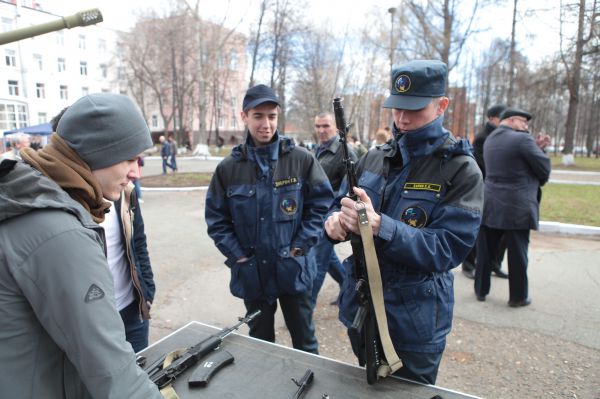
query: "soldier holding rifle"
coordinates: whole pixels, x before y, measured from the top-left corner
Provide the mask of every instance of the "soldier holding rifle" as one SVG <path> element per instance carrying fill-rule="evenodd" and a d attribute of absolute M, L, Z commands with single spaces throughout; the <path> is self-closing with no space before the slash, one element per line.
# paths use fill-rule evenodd
<path fill-rule="evenodd" d="M 451 328 L 454 299 L 452 268 L 458 266 L 474 244 L 480 224 L 483 199 L 483 184 L 481 174 L 466 141 L 457 141 L 451 133 L 442 127 L 443 115 L 450 101 L 445 95 L 448 66 L 439 61 L 421 60 L 407 63 L 392 71 L 391 94 L 384 103 L 384 108 L 392 108 L 394 140 L 371 150 L 359 161 L 356 171 L 358 186 L 351 188 L 358 198 L 358 202 L 343 196 L 339 197 L 325 224 L 326 233 L 332 240 L 345 241 L 350 233 L 359 234 L 357 209 L 364 206 L 372 232 L 383 289 L 383 299 L 389 335 L 402 366 L 394 375 L 434 385 L 448 332 Z M 351 265 L 353 261 L 350 257 L 346 263 L 346 277 L 340 300 L 340 319 L 347 327 L 351 326 L 359 305 L 355 273 Z M 362 365 L 365 361 L 365 342 L 361 337 L 366 331 L 348 330 L 353 349 Z M 345 182 L 340 189 L 340 194 L 349 192 Z"/>

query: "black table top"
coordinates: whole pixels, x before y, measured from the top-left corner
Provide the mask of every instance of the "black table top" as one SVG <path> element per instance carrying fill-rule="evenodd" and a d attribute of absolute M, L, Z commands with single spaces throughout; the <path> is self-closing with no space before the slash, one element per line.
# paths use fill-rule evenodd
<path fill-rule="evenodd" d="M 309 399 L 344 399 L 363 398 L 430 399 L 438 396 L 444 399 L 473 398 L 472 396 L 434 386 L 420 384 L 394 377 L 383 378 L 372 385 L 367 384 L 364 369 L 356 366 L 242 335 L 232 334 L 225 338 L 220 348 L 232 354 L 234 358 L 234 363 L 226 366 L 215 374 L 205 387 L 188 388 L 188 380 L 198 366 L 202 366 L 202 360 L 176 380 L 173 387 L 181 399 L 204 398 L 245 398 L 278 399 L 291 398 L 298 389 L 292 379 L 300 380 L 308 368 L 314 372 L 314 380 L 302 398 Z M 147 360 L 148 365 L 170 351 L 192 346 L 221 330 L 198 322 L 192 322 L 140 352 Z"/>

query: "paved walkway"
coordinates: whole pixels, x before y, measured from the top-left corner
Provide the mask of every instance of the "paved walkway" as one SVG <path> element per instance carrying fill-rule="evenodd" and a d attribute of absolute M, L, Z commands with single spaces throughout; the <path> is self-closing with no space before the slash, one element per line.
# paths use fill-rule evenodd
<path fill-rule="evenodd" d="M 597 331 L 600 324 L 600 239 L 586 239 L 545 234 L 534 232 L 531 236 L 529 277 L 532 305 L 517 310 L 507 307 L 508 280 L 493 278 L 491 292 L 484 304 L 474 300 L 473 282 L 462 275 L 459 268 L 455 269 L 456 316 L 488 325 L 529 329 L 594 348 L 600 349 L 600 335 Z M 192 320 L 197 320 L 217 326 L 228 325 L 234 316 L 244 312 L 243 303 L 229 294 L 229 271 L 223 264 L 224 259 L 207 235 L 204 217 L 204 192 L 149 192 L 144 195 L 143 211 L 150 252 L 158 286 L 152 333 L 154 340 Z M 350 254 L 350 245 L 343 244 L 336 247 L 341 257 Z"/>

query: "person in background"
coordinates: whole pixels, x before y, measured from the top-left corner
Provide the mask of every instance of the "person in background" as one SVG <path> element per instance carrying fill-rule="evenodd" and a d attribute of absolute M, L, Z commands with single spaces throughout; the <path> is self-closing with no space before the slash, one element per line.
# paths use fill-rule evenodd
<path fill-rule="evenodd" d="M 314 125 L 315 133 L 319 141 L 319 145 L 316 149 L 315 155 L 327 176 L 332 187 L 335 196 L 336 195 L 342 182 L 346 175 L 346 167 L 344 161 L 344 151 L 339 139 L 334 116 L 328 112 L 321 112 L 315 118 Z M 344 270 L 331 242 L 326 237 L 322 237 L 314 250 L 317 264 L 317 275 L 313 283 L 312 296 L 313 308 L 316 306 L 317 298 L 327 273 L 336 281 L 341 288 L 344 276 Z M 347 145 L 347 151 L 351 161 L 356 163 L 357 157 L 350 145 Z M 338 303 L 336 299 L 332 304 Z"/>
<path fill-rule="evenodd" d="M 175 169 L 171 163 L 170 164 L 169 159 L 170 155 L 171 157 L 170 144 L 168 140 L 166 140 L 165 136 L 161 135 L 159 138 L 159 141 L 161 145 L 162 170 L 162 174 L 165 175 L 167 174 L 167 167 L 172 169 L 174 171 Z"/>
<path fill-rule="evenodd" d="M 178 170 L 176 160 L 178 149 L 178 147 L 175 139 L 173 135 L 170 135 L 168 140 L 170 157 L 169 161 L 174 172 Z"/>
<path fill-rule="evenodd" d="M 475 158 L 484 178 L 486 174 L 483 150 L 486 139 L 498 126 L 500 122 L 500 115 L 507 107 L 502 104 L 498 104 L 489 108 L 486 114 L 488 119 L 485 125 L 482 129 L 476 136 L 473 143 L 473 151 Z M 508 275 L 501 270 L 506 244 L 502 235 L 499 239 L 497 252 L 498 258 L 490 260 L 493 273 L 498 277 L 507 279 Z M 462 264 L 462 271 L 464 275 L 471 279 L 475 278 L 475 267 L 477 248 L 476 244 Z"/>
<path fill-rule="evenodd" d="M 30 137 L 27 133 L 17 132 L 7 136 L 7 139 L 10 145 L 10 149 L 6 152 L 2 154 L 0 160 L 4 159 L 13 160 L 20 160 L 21 156 L 20 154 L 23 149 L 30 147 Z"/>
<path fill-rule="evenodd" d="M 548 181 L 551 169 L 550 159 L 536 144 L 535 139 L 528 133 L 528 124 L 532 117 L 531 113 L 515 108 L 508 108 L 501 113 L 499 127 L 492 132 L 484 143 L 484 156 L 486 172 L 485 185 L 485 199 L 481 231 L 477 245 L 477 256 L 474 288 L 477 300 L 484 301 L 490 290 L 491 260 L 498 258 L 497 246 L 500 236 L 505 236 L 508 258 L 509 300 L 507 304 L 511 307 L 527 306 L 532 302 L 529 296 L 527 275 L 529 238 L 531 229 L 537 230 L 539 226 L 539 206 L 541 198 L 541 187 Z"/>

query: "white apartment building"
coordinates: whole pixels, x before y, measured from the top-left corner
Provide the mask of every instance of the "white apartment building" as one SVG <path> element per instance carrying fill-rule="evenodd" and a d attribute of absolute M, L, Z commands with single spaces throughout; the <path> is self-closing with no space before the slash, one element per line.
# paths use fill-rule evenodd
<path fill-rule="evenodd" d="M 116 52 L 117 31 L 105 28 L 101 24 L 60 30 L 0 46 L 0 54 L 2 58 L 0 62 L 0 138 L 4 131 L 48 122 L 64 108 L 86 94 L 100 92 L 127 93 L 125 70 L 118 60 Z M 0 0 L 0 31 L 2 32 L 40 24 L 61 18 L 48 10 L 44 10 L 37 2 L 30 0 Z"/>

